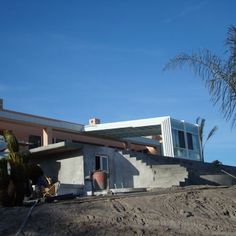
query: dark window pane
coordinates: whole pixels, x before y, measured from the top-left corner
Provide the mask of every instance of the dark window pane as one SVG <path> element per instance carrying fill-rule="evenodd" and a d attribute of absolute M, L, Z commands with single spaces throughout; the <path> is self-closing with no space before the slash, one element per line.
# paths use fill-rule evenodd
<path fill-rule="evenodd" d="M 182 131 L 178 131 L 179 146 L 181 148 L 185 148 L 185 143 L 184 132 Z"/>
<path fill-rule="evenodd" d="M 187 136 L 188 148 L 189 149 L 193 150 L 193 143 L 192 134 L 191 133 L 187 133 Z"/>
<path fill-rule="evenodd" d="M 41 136 L 30 135 L 29 138 L 29 149 L 34 148 L 41 146 Z"/>
<path fill-rule="evenodd" d="M 108 161 L 107 157 L 102 157 L 102 166 L 103 170 L 104 170 L 108 172 Z"/>
<path fill-rule="evenodd" d="M 53 137 L 52 143 L 57 143 L 65 141 L 64 139 L 54 138 Z"/>
<path fill-rule="evenodd" d="M 100 170 L 101 169 L 100 162 L 100 156 L 95 156 L 95 170 Z"/>

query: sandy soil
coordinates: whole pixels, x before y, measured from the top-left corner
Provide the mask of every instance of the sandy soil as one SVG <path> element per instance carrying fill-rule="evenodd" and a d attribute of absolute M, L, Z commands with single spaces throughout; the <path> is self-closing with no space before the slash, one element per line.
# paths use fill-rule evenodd
<path fill-rule="evenodd" d="M 24 231 L 24 235 L 236 235 L 236 186 L 230 187 L 222 187 L 194 186 L 196 187 L 173 188 L 162 190 L 156 190 L 151 192 L 133 195 L 102 197 L 95 197 L 88 199 L 74 200 L 48 204 L 41 204 L 34 209 Z M 15 235 L 28 212 L 30 208 L 21 207 L 16 208 L 0 208 L 0 235 Z"/>

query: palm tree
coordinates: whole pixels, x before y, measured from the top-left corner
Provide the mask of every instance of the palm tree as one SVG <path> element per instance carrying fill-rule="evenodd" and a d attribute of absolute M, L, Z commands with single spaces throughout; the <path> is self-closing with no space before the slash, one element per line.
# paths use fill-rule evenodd
<path fill-rule="evenodd" d="M 209 139 L 215 134 L 218 129 L 218 126 L 214 126 L 210 131 L 208 134 L 206 139 L 204 141 L 204 134 L 205 120 L 204 118 L 198 117 L 196 120 L 196 124 L 198 124 L 199 128 L 199 135 L 200 143 L 202 148 L 201 152 L 202 150 L 202 158 L 204 161 L 204 152 L 205 146 Z"/>
<path fill-rule="evenodd" d="M 208 90 L 214 105 L 219 104 L 220 110 L 227 121 L 231 120 L 233 128 L 236 124 L 236 27 L 231 25 L 228 29 L 228 32 L 226 40 L 226 59 L 219 57 L 206 49 L 200 51 L 196 53 L 190 54 L 183 53 L 173 58 L 168 62 L 164 68 L 164 70 L 171 69 L 178 67 L 181 67 L 186 64 L 192 69 L 194 73 L 198 76 L 205 82 L 205 86 Z"/>

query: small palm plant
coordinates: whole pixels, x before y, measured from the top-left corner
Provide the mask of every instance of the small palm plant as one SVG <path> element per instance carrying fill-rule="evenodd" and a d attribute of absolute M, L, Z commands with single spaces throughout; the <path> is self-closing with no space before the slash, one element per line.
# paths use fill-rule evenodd
<path fill-rule="evenodd" d="M 0 167 L 0 200 L 2 205 L 9 206 L 22 205 L 24 197 L 25 192 L 25 188 L 27 184 L 28 179 L 27 170 L 27 164 L 29 160 L 29 152 L 25 151 L 23 152 L 19 151 L 19 146 L 18 142 L 16 138 L 12 133 L 8 131 L 4 131 L 4 135 L 6 142 L 7 140 L 8 156 L 0 161 Z"/>

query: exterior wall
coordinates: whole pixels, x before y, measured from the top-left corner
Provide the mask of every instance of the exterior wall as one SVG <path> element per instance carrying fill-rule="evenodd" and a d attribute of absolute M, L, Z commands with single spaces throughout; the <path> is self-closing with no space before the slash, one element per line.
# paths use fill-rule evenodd
<path fill-rule="evenodd" d="M 163 121 L 162 120 L 161 128 L 163 143 L 163 155 L 165 156 L 174 157 L 173 142 L 171 128 L 171 122 L 170 118 L 168 118 Z"/>
<path fill-rule="evenodd" d="M 59 130 L 48 127 L 33 126 L 29 124 L 16 123 L 9 121 L 4 121 L 0 120 L 0 130 L 11 130 L 14 134 L 20 143 L 28 143 L 29 139 L 29 135 L 35 135 L 41 137 L 41 144 L 45 146 L 53 142 L 52 138 L 53 139 L 65 140 L 74 141 L 87 144 L 85 143 L 95 144 L 107 147 L 113 147 L 121 149 L 125 149 L 128 148 L 135 151 L 146 150 L 153 154 L 160 154 L 160 147 L 154 147 L 130 143 L 123 141 L 119 141 L 88 136 L 88 135 L 78 133 Z M 27 149 L 27 145 L 23 147 Z"/>
<path fill-rule="evenodd" d="M 198 151 L 188 149 L 190 148 L 182 149 L 173 146 L 175 145 L 173 134 L 173 130 L 182 130 L 185 135 L 185 142 L 187 146 L 187 131 L 198 137 L 197 128 L 196 126 L 185 122 L 172 119 L 169 117 L 147 119 L 149 123 L 157 127 L 161 126 L 162 146 L 158 146 L 158 144 L 142 143 L 130 140 L 123 140 L 108 138 L 100 138 L 97 136 L 93 136 L 89 135 L 83 131 L 83 125 L 48 118 L 27 114 L 1 109 L 0 110 L 0 130 L 8 129 L 13 131 L 18 140 L 24 145 L 25 149 L 29 143 L 29 135 L 41 136 L 41 145 L 47 145 L 53 143 L 54 139 L 75 141 L 86 144 L 92 144 L 109 147 L 124 149 L 128 149 L 136 151 L 148 151 L 149 153 L 162 155 L 170 157 L 178 157 L 197 160 L 195 159 L 201 160 L 201 146 Z M 137 123 L 139 128 L 145 125 L 146 120 L 120 122 L 112 123 L 110 124 L 113 128 L 124 123 L 135 122 Z M 38 145 L 39 141 L 35 137 L 32 137 L 31 142 L 36 139 L 35 143 Z M 102 124 L 98 126 L 107 126 L 108 124 Z"/>
<path fill-rule="evenodd" d="M 126 148 L 126 143 L 124 142 L 112 140 L 108 140 L 100 138 L 93 137 L 78 133 L 74 132 L 71 132 L 64 130 L 53 129 L 52 127 L 43 127 L 26 123 L 19 123 L 10 121 L 2 120 L 0 118 L 0 130 L 11 130 L 19 141 L 24 143 L 28 143 L 29 139 L 29 135 L 32 135 L 41 136 L 41 143 L 46 145 L 52 143 L 52 140 L 48 140 L 48 142 L 44 142 L 43 137 L 45 137 L 44 129 L 50 128 L 50 137 L 65 140 L 72 140 L 83 143 L 88 143 L 101 145 L 105 146 L 109 146 L 121 148 L 123 149 Z"/>
<path fill-rule="evenodd" d="M 179 165 L 185 168 L 188 172 L 188 178 L 186 178 L 186 182 L 183 182 L 183 185 L 206 185 L 204 184 L 213 185 L 236 185 L 236 167 L 233 166 L 219 165 L 218 166 L 212 163 L 206 163 L 198 161 L 189 160 L 182 158 L 173 158 L 158 156 L 150 155 L 139 153 L 133 153 L 132 155 L 137 157 L 140 160 L 148 165 L 154 166 L 173 165 Z M 172 170 L 170 170 L 169 175 L 172 175 Z M 227 172 L 228 174 L 224 173 Z"/>
<path fill-rule="evenodd" d="M 61 191 L 61 193 L 69 193 L 73 192 L 76 194 L 80 194 L 84 189 L 85 178 L 84 175 L 84 158 L 82 152 L 83 151 L 72 151 L 74 152 L 69 152 L 62 154 L 57 154 L 45 156 L 37 158 L 35 158 L 32 162 L 40 165 L 43 170 L 45 175 L 51 177 L 53 181 L 54 182 L 60 181 L 61 186 L 66 187 L 66 191 Z"/>
<path fill-rule="evenodd" d="M 191 185 L 195 184 L 224 185 L 229 185 L 236 184 L 236 180 L 231 176 L 223 173 L 221 169 L 235 176 L 236 174 L 236 167 L 226 166 L 217 166 L 212 164 L 178 158 L 173 158 L 149 155 L 142 153 L 124 151 L 120 151 L 114 148 L 96 146 L 84 144 L 82 150 L 78 151 L 72 151 L 62 154 L 53 154 L 34 159 L 34 162 L 40 164 L 46 175 L 52 177 L 53 181 L 60 181 L 63 187 L 61 193 L 68 193 L 85 194 L 89 191 L 92 191 L 91 181 L 87 181 L 86 178 L 90 176 L 91 172 L 95 170 L 95 156 L 107 156 L 108 160 L 108 189 L 121 188 L 132 188 L 169 187 L 173 185 Z"/>
<path fill-rule="evenodd" d="M 14 135 L 17 137 L 18 141 L 23 142 L 28 142 L 29 135 L 43 136 L 43 129 L 39 127 L 32 126 L 25 124 L 20 124 L 4 121 L 0 121 L 0 130 L 9 130 L 13 131 Z"/>
<path fill-rule="evenodd" d="M 126 187 L 134 187 L 133 180 L 133 176 L 138 174 L 138 172 L 136 168 L 131 165 L 116 149 L 111 148 L 94 146 L 90 145 L 85 145 L 84 148 L 85 171 L 85 176 L 88 176 L 95 168 L 95 156 L 98 155 L 104 155 L 108 157 L 109 175 L 109 188 L 121 187 L 122 183 Z M 91 190 L 91 184 L 87 182 L 86 188 L 87 186 L 87 189 Z"/>
<path fill-rule="evenodd" d="M 188 160 L 181 158 L 173 158 L 149 155 L 148 154 L 131 152 L 123 152 L 116 149 L 91 145 L 86 145 L 84 148 L 84 152 L 85 176 L 90 174 L 90 171 L 93 171 L 95 167 L 95 155 L 106 155 L 109 160 L 109 188 L 122 188 L 157 187 L 163 187 L 163 188 L 181 184 L 186 185 L 198 184 L 221 185 L 231 185 L 236 183 L 236 181 L 232 176 L 222 173 L 221 169 L 227 171 L 236 177 L 236 167 L 224 166 L 218 167 L 213 164 L 196 161 Z M 86 186 L 86 190 L 91 191 L 91 184 Z"/>
<path fill-rule="evenodd" d="M 143 176 L 139 176 L 140 172 L 129 160 L 129 159 L 120 153 L 117 149 L 106 147 L 100 147 L 100 146 L 84 144 L 82 150 L 78 152 L 78 151 L 69 152 L 65 154 L 56 154 L 40 157 L 33 160 L 34 163 L 40 164 L 45 174 L 46 175 L 51 177 L 54 182 L 59 181 L 63 185 L 74 185 L 76 189 L 77 185 L 84 185 L 84 193 L 92 190 L 92 186 L 90 181 L 85 180 L 86 177 L 89 177 L 91 172 L 95 170 L 95 156 L 98 155 L 108 156 L 108 163 L 109 173 L 108 184 L 109 188 L 134 187 L 140 187 L 137 184 L 138 179 L 135 180 L 136 185 L 134 181 L 135 176 L 141 178 Z M 67 189 L 67 193 L 71 191 L 72 186 L 70 189 Z"/>
<path fill-rule="evenodd" d="M 109 188 L 132 188 L 143 187 L 148 185 L 148 181 L 150 178 L 149 174 L 151 174 L 151 168 L 149 173 L 146 165 L 136 160 L 129 157 L 116 149 L 106 147 L 102 147 L 91 145 L 84 145 L 83 154 L 84 152 L 84 166 L 85 176 L 89 176 L 91 172 L 95 169 L 95 155 L 103 155 L 108 157 L 109 172 L 109 176 L 108 183 Z M 87 191 L 91 191 L 91 183 L 87 182 L 85 183 Z"/>

